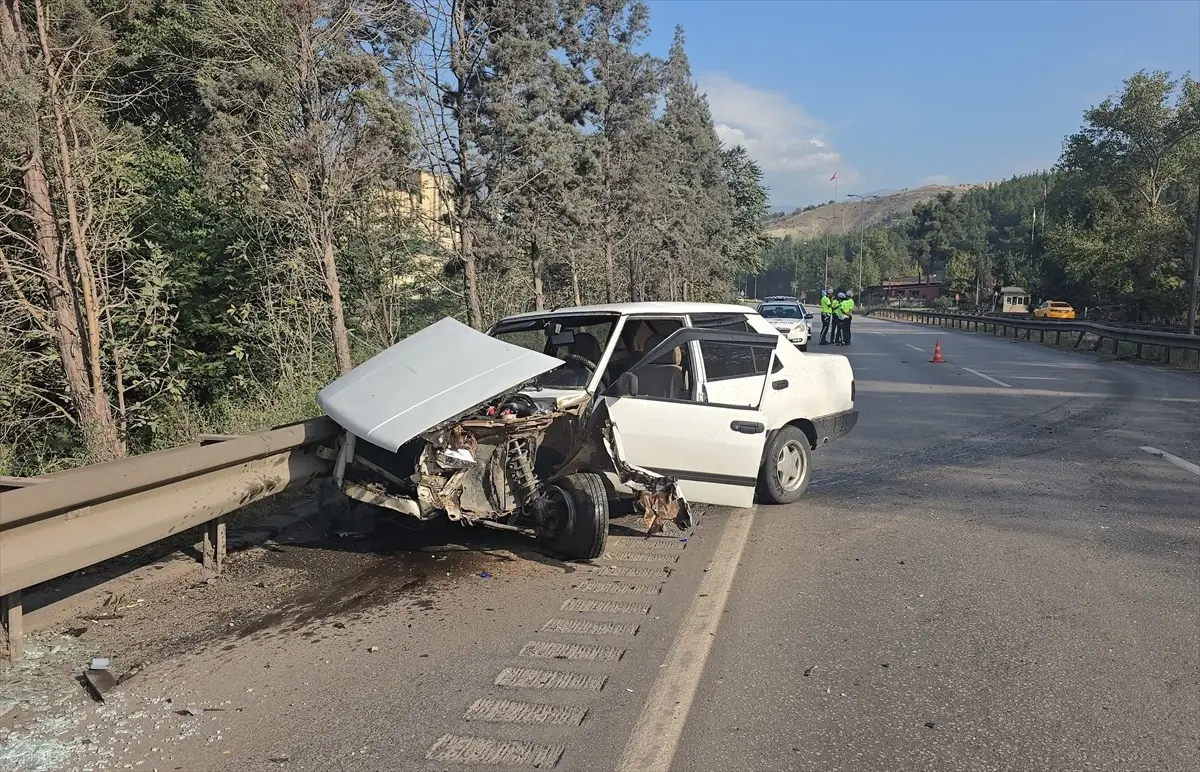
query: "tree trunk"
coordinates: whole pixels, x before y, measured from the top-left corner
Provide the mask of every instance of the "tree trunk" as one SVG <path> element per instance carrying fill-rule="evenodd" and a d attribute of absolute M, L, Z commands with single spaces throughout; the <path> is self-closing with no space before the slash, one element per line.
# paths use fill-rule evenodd
<path fill-rule="evenodd" d="M 53 316 L 53 338 L 62 366 L 70 398 L 90 456 L 98 462 L 124 456 L 125 452 L 107 400 L 98 405 L 89 380 L 87 361 L 79 327 L 79 316 L 75 306 L 66 265 L 61 256 L 59 235 L 54 221 L 50 189 L 39 147 L 34 147 L 24 175 L 28 211 L 33 222 L 45 287 Z"/>
<path fill-rule="evenodd" d="M 582 306 L 581 289 L 580 285 L 577 261 L 573 258 L 570 264 L 571 270 L 571 283 L 574 302 L 575 306 Z M 609 285 L 609 302 L 612 302 L 611 297 L 611 279 Z"/>
<path fill-rule="evenodd" d="M 531 239 L 530 246 L 530 255 L 533 283 L 533 287 L 535 310 L 542 311 L 545 307 L 545 302 L 542 275 L 543 270 L 542 259 L 537 237 L 535 234 Z"/>
<path fill-rule="evenodd" d="M 464 280 L 468 320 L 471 326 L 481 330 L 483 326 L 482 314 L 478 291 L 477 265 L 473 249 L 473 241 L 468 219 L 473 215 L 472 199 L 473 195 L 469 154 L 469 123 L 465 116 L 463 102 L 468 81 L 468 72 L 472 67 L 467 56 L 466 43 L 469 34 L 466 23 L 466 0 L 453 0 L 453 48 L 451 58 L 451 69 L 456 80 L 457 90 L 453 113 L 457 131 L 457 176 L 455 182 L 459 251 L 464 268 Z"/>
<path fill-rule="evenodd" d="M 39 42 L 46 60 L 47 96 L 53 110 L 60 155 L 60 168 L 73 244 L 79 288 L 75 286 L 61 250 L 62 242 L 54 214 L 53 197 L 40 143 L 35 133 L 23 174 L 27 208 L 32 221 L 43 280 L 53 317 L 52 336 L 60 358 L 71 402 L 81 427 L 89 456 L 96 462 L 125 456 L 125 448 L 112 413 L 103 375 L 99 323 L 99 304 L 95 289 L 94 275 L 76 206 L 70 151 L 66 135 L 66 114 L 58 88 L 58 73 L 50 54 L 44 8 L 39 0 L 34 0 Z M 7 55 L 6 68 L 22 69 L 26 60 L 20 52 L 24 44 L 19 11 L 16 2 L 7 2 L 1 31 Z M 81 316 L 87 326 L 87 346 L 80 332 Z M 82 315 L 77 304 L 83 303 Z"/>
<path fill-rule="evenodd" d="M 615 303 L 615 286 L 616 282 L 615 275 L 615 256 L 612 243 L 611 224 L 606 214 L 604 229 L 604 242 L 603 249 L 606 274 L 606 302 L 611 303 Z"/>
<path fill-rule="evenodd" d="M 326 225 L 322 230 L 322 249 L 321 262 L 325 280 L 330 297 L 330 309 L 335 357 L 340 373 L 348 373 L 353 367 L 340 287 L 340 280 L 335 260 L 333 236 Z"/>

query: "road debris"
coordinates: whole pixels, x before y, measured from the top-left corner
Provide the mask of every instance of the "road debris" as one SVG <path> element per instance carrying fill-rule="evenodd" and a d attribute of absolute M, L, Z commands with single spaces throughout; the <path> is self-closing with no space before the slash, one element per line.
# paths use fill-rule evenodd
<path fill-rule="evenodd" d="M 104 702 L 104 695 L 118 685 L 118 680 L 108 671 L 109 661 L 104 658 L 97 658 L 92 661 L 92 666 L 84 671 L 83 676 L 85 682 L 89 688 L 95 701 Z"/>
<path fill-rule="evenodd" d="M 378 646 L 372 646 L 368 648 L 368 652 L 373 653 L 380 651 Z"/>

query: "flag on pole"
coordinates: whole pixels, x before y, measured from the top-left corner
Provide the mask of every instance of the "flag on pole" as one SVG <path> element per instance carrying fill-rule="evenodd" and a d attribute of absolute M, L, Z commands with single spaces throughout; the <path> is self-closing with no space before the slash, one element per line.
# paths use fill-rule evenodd
<path fill-rule="evenodd" d="M 835 181 L 837 178 L 837 172 L 835 171 L 833 175 L 831 177 L 829 181 Z"/>

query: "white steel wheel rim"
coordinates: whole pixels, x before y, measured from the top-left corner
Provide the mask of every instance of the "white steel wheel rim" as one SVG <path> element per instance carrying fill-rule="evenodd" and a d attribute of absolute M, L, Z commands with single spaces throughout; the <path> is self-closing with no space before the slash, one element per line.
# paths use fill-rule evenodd
<path fill-rule="evenodd" d="M 800 487 L 806 473 L 804 452 L 797 441 L 792 440 L 785 443 L 780 449 L 776 458 L 776 468 L 777 480 L 781 488 L 786 491 L 793 491 Z"/>

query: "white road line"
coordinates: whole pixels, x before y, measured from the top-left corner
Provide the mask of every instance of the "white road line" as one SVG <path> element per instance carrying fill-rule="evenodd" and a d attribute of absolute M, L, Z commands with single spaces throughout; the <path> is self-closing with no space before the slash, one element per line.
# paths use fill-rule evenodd
<path fill-rule="evenodd" d="M 720 537 L 719 546 L 708 571 L 703 578 L 678 634 L 671 645 L 666 661 L 652 688 L 616 768 L 616 772 L 669 772 L 693 700 L 705 667 L 756 512 L 751 509 L 735 511 Z"/>
<path fill-rule="evenodd" d="M 1200 466 L 1194 464 L 1174 455 L 1150 446 L 1141 446 L 1140 449 L 1153 455 L 1158 456 L 1171 463 L 1196 475 L 1200 476 Z"/>
<path fill-rule="evenodd" d="M 970 368 L 962 367 L 963 370 L 1006 388 L 1012 388 L 1011 385 L 1000 380 Z"/>
<path fill-rule="evenodd" d="M 914 350 L 924 353 L 924 350 L 919 347 L 915 346 L 911 344 L 905 344 L 905 345 Z"/>

